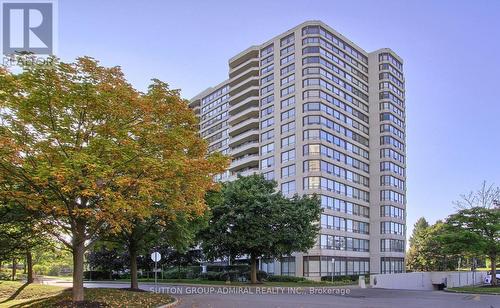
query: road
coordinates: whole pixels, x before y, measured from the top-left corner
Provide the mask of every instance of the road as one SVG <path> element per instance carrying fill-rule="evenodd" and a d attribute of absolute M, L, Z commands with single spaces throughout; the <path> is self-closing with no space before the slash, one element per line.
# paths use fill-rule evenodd
<path fill-rule="evenodd" d="M 356 287 L 347 289 L 321 288 L 260 288 L 213 286 L 192 286 L 168 284 L 159 284 L 157 291 L 170 294 L 179 299 L 179 304 L 175 307 L 184 308 L 251 308 L 255 307 L 270 308 L 315 308 L 336 307 L 357 308 L 361 307 L 372 308 L 403 307 L 408 308 L 419 308 L 423 307 L 436 308 L 444 307 L 463 308 L 479 307 L 484 308 L 500 308 L 500 295 L 477 295 L 450 293 L 441 291 L 419 291 L 376 289 L 371 288 L 361 289 Z M 124 283 L 85 283 L 86 288 L 125 288 L 130 285 Z M 141 283 L 139 288 L 150 291 L 154 289 L 154 284 L 148 283 Z M 49 284 L 71 287 L 71 282 L 62 282 L 50 281 Z"/>

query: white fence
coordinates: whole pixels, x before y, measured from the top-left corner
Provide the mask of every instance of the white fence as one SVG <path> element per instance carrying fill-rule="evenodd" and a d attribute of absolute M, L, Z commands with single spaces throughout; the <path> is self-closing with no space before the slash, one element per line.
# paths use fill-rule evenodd
<path fill-rule="evenodd" d="M 438 289 L 440 285 L 450 288 L 454 287 L 465 286 L 476 284 L 482 284 L 487 273 L 477 271 L 475 272 L 417 272 L 393 274 L 379 274 L 370 276 L 370 285 L 374 288 L 399 289 L 414 290 L 434 290 Z"/>

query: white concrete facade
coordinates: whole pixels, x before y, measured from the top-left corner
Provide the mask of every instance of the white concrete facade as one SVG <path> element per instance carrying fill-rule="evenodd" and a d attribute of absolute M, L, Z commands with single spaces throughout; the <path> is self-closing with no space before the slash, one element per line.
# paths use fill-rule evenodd
<path fill-rule="evenodd" d="M 486 275 L 486 271 L 468 272 L 461 272 L 456 271 L 452 272 L 417 272 L 393 274 L 380 274 L 370 276 L 370 285 L 374 288 L 396 289 L 417 290 L 433 290 L 437 289 L 439 285 L 443 285 L 448 288 L 458 287 L 482 284 Z"/>
<path fill-rule="evenodd" d="M 404 270 L 406 202 L 406 173 L 404 81 L 402 59 L 391 50 L 386 48 L 368 53 L 345 37 L 320 21 L 307 21 L 262 44 L 247 49 L 229 60 L 229 79 L 216 86 L 205 90 L 190 101 L 190 105 L 200 117 L 200 133 L 209 143 L 210 151 L 220 151 L 233 159 L 228 171 L 217 178 L 222 181 L 233 180 L 237 174 L 247 175 L 261 172 L 266 178 L 276 180 L 284 195 L 320 194 L 324 211 L 321 221 L 322 228 L 316 246 L 306 253 L 297 253 L 289 258 L 261 264 L 261 268 L 275 274 L 294 275 L 318 279 L 322 276 L 400 272 Z"/>

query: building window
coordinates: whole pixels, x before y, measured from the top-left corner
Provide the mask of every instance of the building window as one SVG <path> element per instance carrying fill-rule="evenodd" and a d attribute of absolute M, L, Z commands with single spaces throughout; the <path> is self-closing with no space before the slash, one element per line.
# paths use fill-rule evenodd
<path fill-rule="evenodd" d="M 274 119 L 272 116 L 271 118 L 261 121 L 261 129 L 274 125 Z"/>
<path fill-rule="evenodd" d="M 281 267 L 281 275 L 288 276 L 295 276 L 296 270 L 295 272 L 296 266 L 296 264 L 295 257 L 283 257 L 280 259 Z"/>
<path fill-rule="evenodd" d="M 261 134 L 261 141 L 269 140 L 270 139 L 274 138 L 274 130 L 270 130 Z"/>
<path fill-rule="evenodd" d="M 295 175 L 295 164 L 294 164 L 281 168 L 281 178 L 283 178 L 290 177 Z"/>
<path fill-rule="evenodd" d="M 296 190 L 295 180 L 287 182 L 281 184 L 281 192 L 285 195 L 287 195 L 294 194 Z"/>
<path fill-rule="evenodd" d="M 303 262 L 304 276 L 309 277 L 313 277 L 332 276 L 332 273 L 334 276 L 357 275 L 370 274 L 369 262 L 370 263 L 368 258 L 342 257 L 337 256 L 333 257 L 329 256 L 304 256 Z M 331 261 L 334 257 L 334 262 Z"/>
<path fill-rule="evenodd" d="M 295 159 L 295 149 L 294 149 L 281 153 L 281 162 L 284 163 Z"/>
<path fill-rule="evenodd" d="M 270 172 L 263 173 L 264 180 L 265 179 L 269 181 L 273 180 L 275 179 L 274 172 L 275 171 L 268 171 Z"/>
<path fill-rule="evenodd" d="M 282 149 L 284 147 L 291 146 L 295 145 L 295 135 L 290 135 L 290 136 L 282 138 L 281 141 L 281 145 Z"/>
<path fill-rule="evenodd" d="M 270 144 L 265 145 L 261 147 L 261 155 L 265 155 L 274 151 L 274 143 L 270 143 Z"/>
<path fill-rule="evenodd" d="M 290 64 L 292 65 L 289 65 L 281 69 L 280 72 L 281 75 L 284 75 L 295 70 L 295 64 Z"/>
<path fill-rule="evenodd" d="M 291 96 L 293 97 L 290 97 L 282 101 L 281 102 L 281 107 L 282 109 L 291 105 L 294 105 L 295 103 L 295 96 Z"/>
<path fill-rule="evenodd" d="M 268 158 L 266 158 L 261 160 L 261 169 L 265 169 L 270 168 L 274 166 L 274 157 L 272 156 Z"/>
<path fill-rule="evenodd" d="M 281 90 L 281 97 L 283 97 L 287 95 L 291 94 L 295 92 L 295 86 L 293 85 L 291 86 L 290 86 Z"/>
<path fill-rule="evenodd" d="M 280 63 L 282 66 L 293 61 L 294 61 L 295 57 L 295 55 L 293 54 L 291 54 L 285 57 L 280 60 Z"/>
<path fill-rule="evenodd" d="M 282 134 L 287 132 L 294 131 L 295 129 L 295 121 L 294 121 L 281 125 L 281 132 Z"/>
<path fill-rule="evenodd" d="M 281 121 L 283 121 L 287 119 L 292 118 L 295 116 L 295 108 L 291 108 L 293 109 L 290 109 L 281 113 Z"/>
<path fill-rule="evenodd" d="M 383 274 L 396 273 L 403 273 L 404 271 L 404 258 L 397 258 L 381 257 L 381 273 Z"/>

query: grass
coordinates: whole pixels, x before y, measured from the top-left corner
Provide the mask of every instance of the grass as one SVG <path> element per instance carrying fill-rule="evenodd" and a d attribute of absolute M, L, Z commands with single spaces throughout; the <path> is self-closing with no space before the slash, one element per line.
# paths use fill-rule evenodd
<path fill-rule="evenodd" d="M 356 282 L 344 281 L 337 281 L 333 282 L 327 281 L 314 281 L 309 280 L 301 282 L 270 282 L 266 281 L 256 286 L 267 286 L 274 287 L 272 286 L 295 287 L 321 287 L 336 286 L 357 285 L 357 280 Z M 247 286 L 253 286 L 249 283 L 243 282 L 232 282 L 229 284 L 224 281 L 220 281 L 201 279 L 158 279 L 158 283 L 185 284 L 215 285 Z M 139 279 L 139 282 L 147 282 L 149 283 L 154 282 L 154 279 Z M 116 280 L 122 283 L 131 281 L 126 279 Z"/>
<path fill-rule="evenodd" d="M 73 307 L 71 300 L 71 289 L 67 289 L 60 287 L 35 284 L 26 285 L 19 282 L 14 282 L 0 281 L 0 308 L 13 307 L 17 308 L 26 307 L 38 308 L 53 307 Z M 77 306 L 80 307 L 152 307 L 156 307 L 160 305 L 171 303 L 173 298 L 165 294 L 157 294 L 145 292 L 138 292 L 122 289 L 110 289 L 101 288 L 97 289 L 85 289 L 85 302 Z"/>
<path fill-rule="evenodd" d="M 500 294 L 500 286 L 496 286 L 487 285 L 483 286 L 475 286 L 459 287 L 447 289 L 449 290 L 459 292 L 473 293 L 484 294 L 494 294 L 492 293 Z"/>

